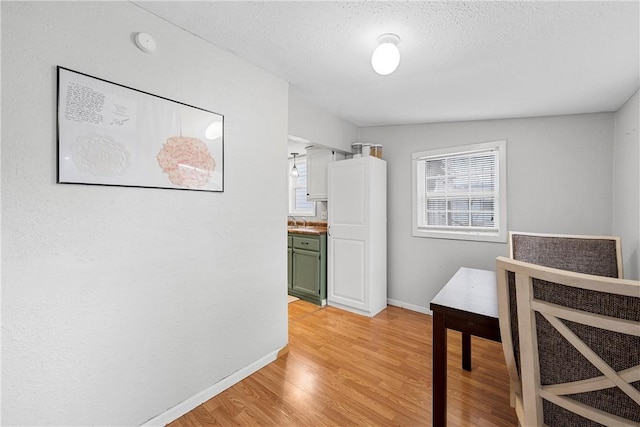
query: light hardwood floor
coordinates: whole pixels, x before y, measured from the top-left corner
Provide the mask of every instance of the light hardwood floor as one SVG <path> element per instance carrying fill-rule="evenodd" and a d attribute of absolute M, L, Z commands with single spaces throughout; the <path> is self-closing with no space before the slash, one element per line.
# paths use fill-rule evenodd
<path fill-rule="evenodd" d="M 289 353 L 171 423 L 170 427 L 255 425 L 276 426 L 431 426 L 432 383 L 431 332 L 432 324 L 430 316 L 391 306 L 372 319 L 329 307 L 321 308 L 301 300 L 289 304 Z M 461 341 L 459 333 L 450 330 L 448 364 L 448 426 L 517 426 L 515 411 L 510 407 L 508 375 L 500 344 L 472 337 L 472 373 L 461 370 Z"/>

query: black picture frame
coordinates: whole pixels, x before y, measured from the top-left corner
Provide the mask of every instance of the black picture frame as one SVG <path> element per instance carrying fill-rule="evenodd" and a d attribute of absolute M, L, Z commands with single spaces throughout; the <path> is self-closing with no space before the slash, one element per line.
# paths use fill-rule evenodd
<path fill-rule="evenodd" d="M 224 192 L 224 116 L 210 111 L 58 66 L 57 71 L 57 155 L 58 159 L 57 182 L 61 184 L 81 184 L 173 189 L 218 192 Z"/>

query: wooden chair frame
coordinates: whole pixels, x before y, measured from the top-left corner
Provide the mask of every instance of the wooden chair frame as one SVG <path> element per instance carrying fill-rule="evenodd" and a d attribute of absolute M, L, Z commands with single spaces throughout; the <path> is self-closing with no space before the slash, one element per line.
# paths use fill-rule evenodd
<path fill-rule="evenodd" d="M 516 395 L 516 411 L 521 424 L 527 426 L 536 426 L 543 425 L 543 398 L 567 410 L 604 425 L 613 426 L 627 425 L 640 426 L 628 420 L 591 407 L 566 397 L 569 394 L 599 390 L 616 386 L 640 406 L 640 392 L 629 383 L 640 380 L 640 365 L 618 372 L 614 370 L 558 319 L 562 319 L 634 336 L 640 336 L 640 322 L 605 316 L 565 307 L 538 300 L 533 297 L 533 279 L 538 279 L 562 285 L 620 295 L 640 298 L 640 281 L 635 281 L 569 272 L 518 261 L 503 257 L 498 257 L 496 262 L 501 328 L 504 316 L 509 313 L 508 286 L 508 272 L 515 272 L 519 335 L 521 350 L 522 396 Z M 603 374 L 599 377 L 576 382 L 541 386 L 535 313 L 541 313 L 548 322 L 573 346 Z"/>
<path fill-rule="evenodd" d="M 515 408 L 516 413 L 522 413 L 522 408 L 518 406 L 517 396 L 522 394 L 522 385 L 519 376 L 516 363 L 512 338 L 512 333 L 510 320 L 511 316 L 509 304 L 509 290 L 507 286 L 503 293 L 498 286 L 498 295 L 499 307 L 505 313 L 501 313 L 499 320 L 504 355 L 510 378 L 510 405 Z M 509 254 L 510 259 L 514 259 L 514 235 L 559 238 L 594 240 L 610 240 L 615 242 L 617 263 L 618 278 L 623 278 L 623 268 L 620 237 L 616 236 L 572 235 L 568 234 L 531 233 L 527 232 L 510 231 L 508 240 Z"/>

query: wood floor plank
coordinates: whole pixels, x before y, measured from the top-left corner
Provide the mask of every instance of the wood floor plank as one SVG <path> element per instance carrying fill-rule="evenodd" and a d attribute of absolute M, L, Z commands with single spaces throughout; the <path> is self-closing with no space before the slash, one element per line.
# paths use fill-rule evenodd
<path fill-rule="evenodd" d="M 171 423 L 171 427 L 217 426 L 360 426 L 431 426 L 432 378 L 432 320 L 430 316 L 390 306 L 372 319 L 331 307 L 320 307 L 300 300 L 288 304 L 289 316 L 289 352 L 264 368 Z M 461 340 L 459 332 L 448 331 L 448 420 L 450 426 L 517 426 L 516 414 L 509 406 L 509 381 L 500 343 L 472 337 L 472 372 L 461 370 Z"/>

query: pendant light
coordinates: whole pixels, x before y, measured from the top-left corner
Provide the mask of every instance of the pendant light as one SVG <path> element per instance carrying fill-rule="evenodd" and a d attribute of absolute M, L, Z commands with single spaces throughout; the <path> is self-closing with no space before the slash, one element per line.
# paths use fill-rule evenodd
<path fill-rule="evenodd" d="M 293 166 L 291 170 L 290 175 L 292 178 L 296 178 L 299 176 L 299 172 L 296 166 L 295 160 L 298 153 L 291 153 L 291 154 L 293 157 Z"/>
<path fill-rule="evenodd" d="M 375 72 L 381 75 L 388 75 L 394 72 L 397 68 L 400 61 L 400 54 L 397 45 L 400 41 L 399 36 L 389 33 L 381 35 L 378 39 L 379 45 L 374 51 L 372 55 L 371 62 L 373 68 Z"/>

